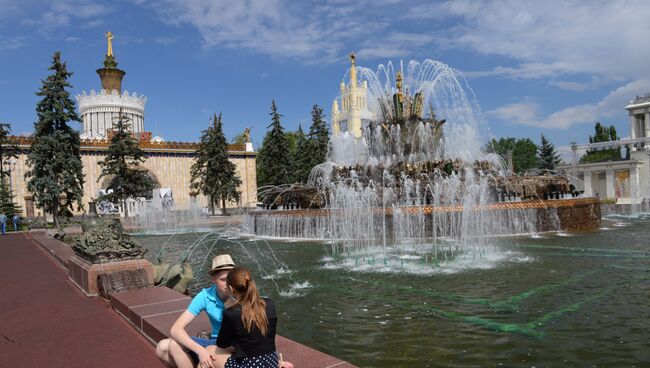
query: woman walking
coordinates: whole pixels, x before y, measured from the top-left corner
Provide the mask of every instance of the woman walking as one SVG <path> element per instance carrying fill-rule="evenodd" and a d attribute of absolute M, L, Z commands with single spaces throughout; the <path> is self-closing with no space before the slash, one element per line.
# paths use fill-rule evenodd
<path fill-rule="evenodd" d="M 249 271 L 241 267 L 235 267 L 228 273 L 227 282 L 235 305 L 224 311 L 222 324 L 217 339 L 217 346 L 222 349 L 234 348 L 234 354 L 218 354 L 214 362 L 216 367 L 233 368 L 277 368 L 281 365 L 279 355 L 276 351 L 275 342 L 277 319 L 275 305 L 270 298 L 261 298 Z M 292 363 L 284 362 L 281 367 L 288 368 L 293 368 Z"/>

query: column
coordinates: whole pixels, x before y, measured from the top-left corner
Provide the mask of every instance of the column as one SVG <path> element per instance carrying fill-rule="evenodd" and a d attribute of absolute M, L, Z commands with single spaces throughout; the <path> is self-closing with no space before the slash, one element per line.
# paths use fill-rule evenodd
<path fill-rule="evenodd" d="M 609 198 L 613 198 L 615 197 L 614 184 L 614 173 L 613 169 L 609 168 L 607 169 L 606 170 L 606 197 Z"/>
<path fill-rule="evenodd" d="M 646 138 L 650 137 L 650 112 L 646 112 L 644 115 L 644 119 L 645 129 L 644 135 Z"/>
<path fill-rule="evenodd" d="M 592 173 L 590 169 L 586 169 L 584 173 L 584 177 L 583 181 L 584 187 L 584 196 L 588 197 L 593 196 L 592 183 Z"/>
<path fill-rule="evenodd" d="M 635 139 L 636 137 L 636 118 L 634 114 L 632 113 L 630 113 L 630 137 L 631 139 Z M 630 150 L 631 152 L 636 151 L 636 147 L 632 143 L 630 146 Z"/>

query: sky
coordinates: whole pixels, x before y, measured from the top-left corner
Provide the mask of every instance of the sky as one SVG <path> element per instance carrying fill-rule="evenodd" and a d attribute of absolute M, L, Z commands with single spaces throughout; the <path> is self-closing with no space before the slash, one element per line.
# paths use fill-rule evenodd
<path fill-rule="evenodd" d="M 349 65 L 347 55 L 354 50 L 358 65 L 373 69 L 388 62 L 435 59 L 463 72 L 476 96 L 489 131 L 483 140 L 507 136 L 533 139 L 537 144 L 544 133 L 568 159 L 570 142 L 586 143 L 596 121 L 616 127 L 620 137 L 629 137 L 629 119 L 624 108 L 635 96 L 650 93 L 650 8 L 645 1 L 462 1 L 331 0 L 321 1 L 250 0 L 121 0 L 105 1 L 71 0 L 44 1 L 28 0 L 0 0 L 0 122 L 12 123 L 13 134 L 31 134 L 35 117 L 36 93 L 48 72 L 53 53 L 60 50 L 70 72 L 73 95 L 102 88 L 95 70 L 101 67 L 106 49 L 105 32 L 113 32 L 113 49 L 120 68 L 126 71 L 122 89 L 147 96 L 145 129 L 170 141 L 196 141 L 214 113 L 222 112 L 226 136 L 229 140 L 249 126 L 255 147 L 259 147 L 269 122 L 270 102 L 275 99 L 286 130 L 309 129 L 313 104 L 323 107 L 329 120 L 331 105 Z"/>

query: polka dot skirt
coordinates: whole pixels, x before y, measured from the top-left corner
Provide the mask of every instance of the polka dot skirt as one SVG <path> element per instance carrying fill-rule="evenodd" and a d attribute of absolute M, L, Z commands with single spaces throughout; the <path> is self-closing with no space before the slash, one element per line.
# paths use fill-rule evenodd
<path fill-rule="evenodd" d="M 278 356 L 276 352 L 266 354 L 262 355 L 253 357 L 236 359 L 234 356 L 229 357 L 225 364 L 224 368 L 279 368 L 279 361 Z"/>

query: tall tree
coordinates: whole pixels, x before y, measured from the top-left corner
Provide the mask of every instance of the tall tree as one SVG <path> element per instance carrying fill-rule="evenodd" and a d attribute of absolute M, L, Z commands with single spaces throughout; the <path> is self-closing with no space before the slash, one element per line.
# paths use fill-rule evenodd
<path fill-rule="evenodd" d="M 306 157 L 309 160 L 307 164 L 309 172 L 315 166 L 326 161 L 329 147 L 329 140 L 330 140 L 328 127 L 324 117 L 323 109 L 319 105 L 315 104 L 312 109 L 312 121 L 307 138 L 308 142 Z"/>
<path fill-rule="evenodd" d="M 113 191 L 103 197 L 112 202 L 123 203 L 125 214 L 128 218 L 128 206 L 126 202 L 127 198 L 150 198 L 155 185 L 151 177 L 147 174 L 147 170 L 141 166 L 147 159 L 144 151 L 140 147 L 138 141 L 132 132 L 130 119 L 120 111 L 113 124 L 109 147 L 105 159 L 99 162 L 102 171 L 97 181 L 104 177 L 112 178 L 108 188 Z"/>
<path fill-rule="evenodd" d="M 621 160 L 621 148 L 616 149 L 600 150 L 589 150 L 580 159 L 580 163 L 584 163 L 599 162 L 611 160 Z M 594 126 L 595 132 L 593 136 L 589 135 L 589 142 L 592 143 L 605 142 L 618 140 L 616 129 L 613 125 L 609 127 L 604 126 L 599 121 Z"/>
<path fill-rule="evenodd" d="M 290 182 L 290 154 L 288 144 L 285 133 L 280 121 L 282 115 L 278 113 L 274 100 L 271 107 L 271 124 L 266 128 L 271 128 L 265 135 L 262 146 L 258 155 L 257 164 L 257 173 L 258 187 L 269 185 L 280 185 Z"/>
<path fill-rule="evenodd" d="M 553 144 L 541 133 L 541 142 L 538 148 L 538 154 L 539 168 L 546 170 L 555 170 L 556 166 L 560 163 L 559 155 L 556 151 Z"/>
<path fill-rule="evenodd" d="M 5 160 L 17 159 L 18 147 L 16 141 L 10 138 L 11 126 L 10 124 L 0 124 L 0 205 L 2 212 L 10 218 L 15 214 L 20 212 L 19 206 L 17 206 L 14 200 L 15 196 L 11 187 L 11 173 L 5 166 Z"/>
<path fill-rule="evenodd" d="M 295 141 L 294 148 L 291 153 L 292 160 L 292 181 L 295 182 L 305 183 L 307 180 L 311 169 L 309 151 L 309 141 L 304 133 L 300 124 L 295 134 Z"/>
<path fill-rule="evenodd" d="M 72 74 L 66 70 L 66 64 L 61 62 L 60 53 L 55 52 L 50 69 L 53 73 L 43 80 L 41 89 L 35 94 L 43 99 L 36 105 L 37 118 L 27 162 L 30 168 L 25 175 L 28 180 L 27 189 L 32 195 L 37 206 L 43 208 L 45 212 L 52 214 L 56 228 L 60 227 L 59 216 L 72 209 L 75 201 L 78 209 L 82 209 L 82 200 L 84 179 L 80 154 L 80 142 L 79 133 L 67 124 L 71 121 L 82 122 L 75 110 L 75 105 L 66 89 L 72 87 L 68 81 Z"/>
<path fill-rule="evenodd" d="M 214 204 L 220 201 L 222 208 L 222 214 L 226 214 L 226 205 L 227 201 L 237 202 L 240 198 L 239 186 L 241 185 L 241 181 L 236 174 L 236 165 L 229 158 L 227 141 L 223 132 L 222 118 L 221 114 L 217 117 L 215 112 L 212 125 L 203 131 L 197 152 L 195 161 L 191 168 L 191 188 L 200 192 L 207 197 L 211 209 L 214 214 Z"/>
<path fill-rule="evenodd" d="M 537 151 L 537 146 L 530 138 L 522 138 L 518 139 L 511 137 L 505 137 L 498 140 L 493 138 L 484 148 L 485 152 L 498 154 L 506 160 L 509 152 L 512 152 L 513 172 L 518 174 L 522 174 L 529 170 L 538 166 Z"/>

